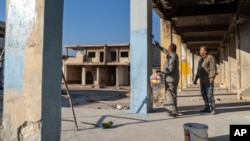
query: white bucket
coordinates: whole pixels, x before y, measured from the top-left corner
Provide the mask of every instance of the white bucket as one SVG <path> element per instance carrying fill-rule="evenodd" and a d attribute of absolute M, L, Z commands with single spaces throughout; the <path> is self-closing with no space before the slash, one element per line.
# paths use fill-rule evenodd
<path fill-rule="evenodd" d="M 208 126 L 206 124 L 196 123 L 186 123 L 183 125 L 184 129 L 185 141 L 207 141 L 208 139 L 208 132 L 207 134 Z"/>
<path fill-rule="evenodd" d="M 163 87 L 163 76 L 159 73 L 154 73 L 150 76 L 150 80 L 151 86 L 154 92 L 160 92 Z"/>

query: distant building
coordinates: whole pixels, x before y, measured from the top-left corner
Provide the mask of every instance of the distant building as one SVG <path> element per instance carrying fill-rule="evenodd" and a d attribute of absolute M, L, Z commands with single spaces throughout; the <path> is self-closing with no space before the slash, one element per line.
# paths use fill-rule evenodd
<path fill-rule="evenodd" d="M 126 86 L 130 85 L 130 44 L 105 44 L 103 45 L 85 45 L 65 46 L 66 50 L 66 55 L 63 59 L 63 69 L 67 83 L 71 84 L 92 85 L 97 87 L 104 86 L 115 86 L 117 87 L 122 86 Z M 76 56 L 68 56 L 68 49 L 72 49 L 76 51 Z"/>

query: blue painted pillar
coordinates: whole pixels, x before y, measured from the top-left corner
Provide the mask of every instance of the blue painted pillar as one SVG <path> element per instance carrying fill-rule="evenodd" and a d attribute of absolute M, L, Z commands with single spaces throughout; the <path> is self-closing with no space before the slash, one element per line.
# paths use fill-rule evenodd
<path fill-rule="evenodd" d="M 149 80 L 152 70 L 152 58 L 151 54 L 152 50 L 152 40 L 150 36 L 152 32 L 152 0 L 131 0 L 130 3 L 130 39 L 131 61 L 131 99 L 131 103 L 130 107 L 131 113 L 148 113 L 152 108 L 152 94 L 150 86 Z"/>
<path fill-rule="evenodd" d="M 62 30 L 63 0 L 7 0 L 6 4 L 7 8 L 6 15 L 7 19 L 6 26 L 5 62 L 4 95 L 3 128 L 2 135 L 0 141 L 21 140 L 60 141 L 61 117 L 61 95 L 60 91 L 61 87 L 61 74 Z"/>

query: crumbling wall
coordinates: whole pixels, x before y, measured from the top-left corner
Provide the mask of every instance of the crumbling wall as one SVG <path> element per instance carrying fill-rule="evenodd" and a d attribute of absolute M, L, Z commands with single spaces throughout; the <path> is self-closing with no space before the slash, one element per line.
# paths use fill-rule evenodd
<path fill-rule="evenodd" d="M 239 99 L 241 99 L 250 100 L 250 87 L 247 88 L 240 93 L 239 95 Z"/>

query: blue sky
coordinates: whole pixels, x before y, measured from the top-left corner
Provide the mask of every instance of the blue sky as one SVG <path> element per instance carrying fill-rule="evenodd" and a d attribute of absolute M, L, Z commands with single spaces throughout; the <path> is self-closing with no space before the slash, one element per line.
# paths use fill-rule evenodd
<path fill-rule="evenodd" d="M 130 0 L 88 0 L 90 1 L 82 0 L 64 0 L 64 7 L 63 30 L 63 45 L 82 44 L 101 44 L 108 43 L 106 44 L 119 43 L 129 43 L 130 37 Z M 153 12 L 153 33 L 158 41 L 159 39 L 159 31 L 160 25 L 159 16 Z M 0 20 L 5 22 L 5 0 L 0 0 Z"/>

